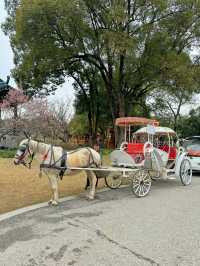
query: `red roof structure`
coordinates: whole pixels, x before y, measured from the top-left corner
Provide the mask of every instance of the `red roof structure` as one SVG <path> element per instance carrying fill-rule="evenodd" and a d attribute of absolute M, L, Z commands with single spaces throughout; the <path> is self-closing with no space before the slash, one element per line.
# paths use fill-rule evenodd
<path fill-rule="evenodd" d="M 158 121 L 154 119 L 150 119 L 142 117 L 119 117 L 121 118 L 117 118 L 115 124 L 117 126 L 124 127 L 128 125 L 143 126 L 148 125 L 159 126 L 159 121 Z"/>

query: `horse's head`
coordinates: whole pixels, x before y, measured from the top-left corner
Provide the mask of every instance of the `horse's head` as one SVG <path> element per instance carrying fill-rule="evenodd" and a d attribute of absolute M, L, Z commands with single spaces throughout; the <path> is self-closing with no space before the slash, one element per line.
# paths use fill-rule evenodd
<path fill-rule="evenodd" d="M 27 166 L 28 163 L 29 165 L 29 169 L 32 162 L 34 154 L 32 152 L 30 148 L 30 141 L 31 139 L 29 138 L 27 139 L 25 139 L 20 142 L 19 146 L 14 158 L 14 163 L 15 165 L 24 164 L 22 165 Z M 27 161 L 30 157 L 30 161 L 29 162 Z"/>

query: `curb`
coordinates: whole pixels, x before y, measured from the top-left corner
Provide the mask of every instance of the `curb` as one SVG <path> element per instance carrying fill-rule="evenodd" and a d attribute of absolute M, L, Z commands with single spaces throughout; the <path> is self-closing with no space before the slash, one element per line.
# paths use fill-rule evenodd
<path fill-rule="evenodd" d="M 48 205 L 48 202 L 42 202 L 44 203 L 35 204 L 25 207 L 12 211 L 8 212 L 4 214 L 0 215 L 0 222 L 5 220 L 27 212 L 38 209 L 49 206 Z M 63 202 L 76 199 L 80 196 L 77 195 L 75 196 L 70 196 L 62 198 L 59 199 L 59 202 Z M 109 188 L 104 188 L 97 191 L 96 194 L 104 192 L 110 190 Z"/>

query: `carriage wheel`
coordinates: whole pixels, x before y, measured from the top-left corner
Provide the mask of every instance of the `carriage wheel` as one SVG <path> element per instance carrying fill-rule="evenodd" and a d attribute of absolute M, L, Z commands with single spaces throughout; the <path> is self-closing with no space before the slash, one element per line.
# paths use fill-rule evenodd
<path fill-rule="evenodd" d="M 122 183 L 122 177 L 121 175 L 111 174 L 112 175 L 107 175 L 109 176 L 105 177 L 105 182 L 108 187 L 112 189 L 116 189 L 120 187 Z"/>
<path fill-rule="evenodd" d="M 180 168 L 180 173 L 179 171 L 181 181 L 184 186 L 191 184 L 192 178 L 192 168 L 191 163 L 189 159 L 185 158 L 181 163 Z"/>
<path fill-rule="evenodd" d="M 151 177 L 148 171 L 144 170 L 140 170 L 136 172 L 132 180 L 132 192 L 138 197 L 142 197 L 146 196 L 149 192 L 151 187 Z"/>

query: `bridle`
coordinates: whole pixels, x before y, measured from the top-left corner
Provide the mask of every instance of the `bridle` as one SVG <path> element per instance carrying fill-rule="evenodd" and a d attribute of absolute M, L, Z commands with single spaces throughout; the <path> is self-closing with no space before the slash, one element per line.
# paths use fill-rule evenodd
<path fill-rule="evenodd" d="M 32 154 L 29 146 L 30 140 L 30 138 L 27 143 L 28 144 L 23 144 L 19 146 L 18 150 L 22 152 L 22 154 L 18 156 L 16 156 L 14 157 L 18 160 L 18 164 L 21 164 L 30 169 L 32 164 L 32 162 L 34 158 L 34 151 Z M 26 161 L 24 160 L 28 152 L 30 160 L 28 162 L 24 162 Z"/>

